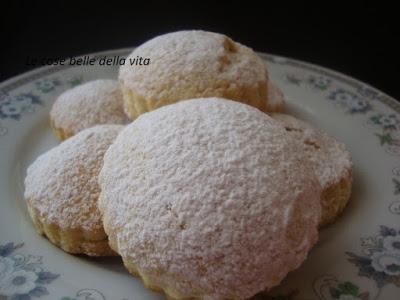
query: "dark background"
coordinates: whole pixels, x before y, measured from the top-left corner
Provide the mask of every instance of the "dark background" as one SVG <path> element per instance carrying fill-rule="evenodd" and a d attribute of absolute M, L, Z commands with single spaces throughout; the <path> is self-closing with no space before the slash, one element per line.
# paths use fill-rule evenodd
<path fill-rule="evenodd" d="M 79 2 L 10 1 L 1 5 L 1 31 L 0 82 L 33 68 L 25 64 L 26 57 L 67 57 L 105 50 L 135 46 L 159 34 L 184 29 L 202 29 L 224 33 L 236 40 L 256 50 L 290 57 L 318 64 L 347 74 L 370 84 L 400 100 L 399 63 L 400 22 L 397 8 L 389 6 L 382 1 L 374 1 L 372 5 L 364 2 L 339 3 L 335 1 L 321 1 L 319 5 L 284 1 L 273 5 L 271 1 L 211 2 L 198 1 L 194 2 L 146 1 L 122 3 L 115 1 L 107 1 L 104 5 L 101 1 L 91 2 L 83 1 Z"/>

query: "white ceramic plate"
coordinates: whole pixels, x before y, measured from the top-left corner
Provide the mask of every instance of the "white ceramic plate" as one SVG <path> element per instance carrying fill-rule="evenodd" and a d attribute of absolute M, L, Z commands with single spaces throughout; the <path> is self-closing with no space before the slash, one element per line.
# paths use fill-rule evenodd
<path fill-rule="evenodd" d="M 325 130 L 345 143 L 352 155 L 354 163 L 354 189 L 350 204 L 337 222 L 321 232 L 319 241 L 304 264 L 289 276 L 273 293 L 272 299 L 400 299 L 400 103 L 365 84 L 327 69 L 285 58 L 260 54 L 268 62 L 271 78 L 284 92 L 288 100 L 288 112 L 307 120 Z M 87 299 L 163 299 L 159 295 L 144 288 L 140 281 L 126 273 L 119 258 L 97 259 L 69 255 L 54 246 L 35 232 L 27 213 L 23 198 L 23 181 L 27 167 L 37 156 L 58 143 L 50 130 L 48 122 L 48 112 L 56 96 L 65 90 L 83 82 L 100 78 L 116 78 L 118 66 L 107 67 L 98 65 L 86 67 L 57 66 L 41 68 L 4 82 L 0 88 L 0 299 L 60 299 L 64 300 Z M 94 54 L 99 57 L 125 56 L 129 53 L 129 49 Z M 265 295 L 258 296 L 267 299 Z"/>

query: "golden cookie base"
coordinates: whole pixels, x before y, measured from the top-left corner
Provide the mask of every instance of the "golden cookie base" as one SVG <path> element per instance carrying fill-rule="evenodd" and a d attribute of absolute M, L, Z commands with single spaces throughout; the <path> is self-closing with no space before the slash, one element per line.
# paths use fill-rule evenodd
<path fill-rule="evenodd" d="M 70 137 L 74 135 L 73 133 L 61 128 L 56 126 L 54 121 L 50 118 L 50 127 L 52 128 L 53 132 L 59 140 L 63 141 Z"/>
<path fill-rule="evenodd" d="M 56 224 L 49 224 L 43 221 L 36 209 L 32 208 L 28 200 L 27 203 L 28 211 L 38 233 L 47 237 L 52 243 L 66 252 L 73 254 L 85 254 L 89 256 L 118 256 L 110 247 L 108 243 L 108 240 L 103 230 L 99 230 L 91 232 L 80 229 L 67 229 L 61 228 Z"/>
<path fill-rule="evenodd" d="M 322 213 L 321 220 L 319 226 L 321 228 L 326 226 L 335 222 L 342 213 L 347 205 L 350 199 L 352 187 L 352 172 L 350 168 L 343 177 L 337 182 L 333 183 L 323 190 L 321 197 Z"/>
<path fill-rule="evenodd" d="M 260 83 L 257 93 L 252 89 L 244 89 L 239 92 L 234 89 L 224 89 L 222 88 L 213 92 L 205 92 L 202 94 L 193 98 L 208 97 L 220 97 L 243 103 L 255 107 L 264 112 L 282 112 L 284 107 L 284 102 L 274 103 L 268 106 L 267 95 L 267 90 L 262 87 L 264 86 Z M 142 96 L 135 91 L 125 86 L 121 83 L 120 85 L 124 101 L 124 110 L 126 115 L 132 120 L 136 119 L 140 115 L 166 105 L 172 104 L 181 101 L 180 99 L 173 99 L 153 100 Z M 244 101 L 243 99 L 249 99 L 248 101 Z"/>

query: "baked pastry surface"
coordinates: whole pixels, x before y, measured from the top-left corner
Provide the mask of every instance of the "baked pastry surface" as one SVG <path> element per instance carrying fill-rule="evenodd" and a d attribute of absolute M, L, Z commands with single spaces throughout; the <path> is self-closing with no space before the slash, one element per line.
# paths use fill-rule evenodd
<path fill-rule="evenodd" d="M 105 124 L 124 124 L 128 121 L 123 109 L 123 105 L 122 94 L 119 88 L 117 80 L 99 79 L 82 84 L 66 91 L 57 98 L 50 112 L 50 123 L 56 136 L 62 140 L 74 135 L 82 130 L 96 125 Z"/>
<path fill-rule="evenodd" d="M 110 246 L 121 255 L 125 265 L 131 273 L 140 276 L 147 287 L 163 292 L 171 299 L 246 299 L 261 291 L 279 284 L 288 272 L 297 268 L 304 260 L 317 239 L 320 216 L 320 187 L 313 171 L 305 160 L 297 142 L 276 121 L 253 107 L 225 99 L 209 98 L 183 101 L 142 115 L 124 129 L 107 151 L 99 178 L 101 189 L 99 208 L 102 213 L 105 230 L 109 237 Z"/>
<path fill-rule="evenodd" d="M 116 255 L 108 246 L 108 240 L 104 231 L 97 203 L 100 191 L 97 179 L 103 160 L 104 153 L 123 127 L 119 125 L 99 125 L 94 127 L 84 130 L 52 149 L 38 157 L 27 170 L 27 175 L 25 179 L 25 191 L 24 196 L 28 207 L 28 211 L 38 232 L 48 237 L 51 242 L 67 252 L 76 254 L 80 253 L 92 256 Z"/>
<path fill-rule="evenodd" d="M 351 157 L 344 144 L 338 141 L 321 130 L 315 128 L 309 124 L 294 117 L 284 114 L 272 114 L 271 117 L 281 123 L 286 129 L 286 130 L 303 144 L 304 152 L 311 163 L 314 169 L 322 187 L 322 191 L 321 202 L 322 210 L 320 226 L 325 226 L 335 221 L 345 208 L 351 196 L 352 182 L 352 164 Z"/>
<path fill-rule="evenodd" d="M 128 57 L 125 64 L 120 67 L 119 78 L 124 99 L 124 106 L 126 114 L 133 120 L 141 114 L 155 109 L 167 104 L 175 103 L 181 100 L 205 97 L 221 97 L 238 101 L 251 105 L 265 112 L 268 108 L 268 75 L 264 61 L 251 49 L 234 41 L 225 35 L 203 31 L 179 31 L 156 37 L 135 49 Z M 151 62 L 147 65 L 130 65 L 130 60 L 139 58 L 149 58 Z"/>

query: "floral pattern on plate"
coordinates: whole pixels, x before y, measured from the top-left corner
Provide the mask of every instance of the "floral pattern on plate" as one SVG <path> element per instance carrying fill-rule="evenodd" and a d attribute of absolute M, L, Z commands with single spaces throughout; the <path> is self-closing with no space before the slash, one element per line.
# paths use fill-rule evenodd
<path fill-rule="evenodd" d="M 60 300 L 106 300 L 106 299 L 102 293 L 97 290 L 93 289 L 82 289 L 75 294 L 75 296 L 65 296 L 60 298 Z"/>
<path fill-rule="evenodd" d="M 375 134 L 379 139 L 380 145 L 387 147 L 387 152 L 394 154 L 400 154 L 400 119 L 395 114 L 391 114 L 375 113 L 370 116 L 367 122 L 368 125 L 379 130 L 379 132 L 375 132 Z"/>
<path fill-rule="evenodd" d="M 48 93 L 56 89 L 56 88 L 62 84 L 60 80 L 57 78 L 47 78 L 36 81 L 35 84 L 36 88 L 43 93 Z"/>
<path fill-rule="evenodd" d="M 43 264 L 41 256 L 24 255 L 15 251 L 24 246 L 24 243 L 16 244 L 9 242 L 4 244 L 0 245 L 0 295 L 6 296 L 11 300 L 28 300 L 39 297 L 50 294 L 45 286 L 49 284 L 59 277 L 59 275 L 45 270 L 42 265 Z"/>
<path fill-rule="evenodd" d="M 42 101 L 39 96 L 33 93 L 25 93 L 12 97 L 8 96 L 7 98 L 0 103 L 0 119 L 9 119 L 20 120 L 22 114 L 27 113 L 33 113 L 35 110 L 35 106 L 42 105 Z"/>
<path fill-rule="evenodd" d="M 325 300 L 370 300 L 371 296 L 369 291 L 362 291 L 360 286 L 350 281 L 342 281 L 338 280 L 335 276 L 331 275 L 320 276 L 314 283 L 313 286 L 314 291 L 318 298 L 318 299 Z"/>
<path fill-rule="evenodd" d="M 29 113 L 33 113 L 38 106 L 43 106 L 44 100 L 43 95 L 54 92 L 59 92 L 59 89 L 65 89 L 73 87 L 83 83 L 83 76 L 74 76 L 63 81 L 57 77 L 49 77 L 37 80 L 34 83 L 34 89 L 29 92 L 12 95 L 3 91 L 0 91 L 0 120 L 10 119 L 19 121 L 24 114 Z M 0 123 L 0 137 L 6 135 L 8 131 L 6 127 Z"/>
<path fill-rule="evenodd" d="M 372 107 L 370 103 L 361 98 L 356 94 L 346 90 L 340 88 L 334 90 L 330 92 L 327 98 L 330 100 L 343 107 L 347 113 L 351 114 L 355 114 L 359 113 L 363 114 L 367 112 L 372 110 Z"/>
<path fill-rule="evenodd" d="M 326 76 L 320 75 L 301 76 L 297 74 L 288 73 L 284 77 L 285 81 L 298 87 L 303 87 L 310 88 L 318 92 L 322 93 L 325 98 L 344 110 L 345 113 L 352 115 L 364 115 L 367 117 L 366 124 L 374 129 L 372 133 L 377 139 L 380 145 L 384 147 L 389 154 L 400 155 L 400 121 L 397 115 L 393 114 L 385 114 L 376 109 L 373 104 L 374 101 L 382 101 L 384 96 L 377 91 L 366 86 L 364 86 L 352 91 L 339 86 L 337 82 Z"/>
<path fill-rule="evenodd" d="M 359 276 L 367 277 L 375 281 L 378 287 L 381 288 L 388 284 L 393 284 L 400 288 L 400 230 L 382 225 L 378 235 L 361 239 L 362 255 L 359 255 L 352 252 L 346 252 L 349 261 L 359 268 Z"/>
<path fill-rule="evenodd" d="M 400 195 L 400 167 L 396 167 L 392 169 L 392 174 L 393 194 L 395 197 L 399 197 Z M 400 215 L 400 201 L 398 200 L 394 200 L 389 206 L 389 211 L 394 214 L 399 215 Z"/>

